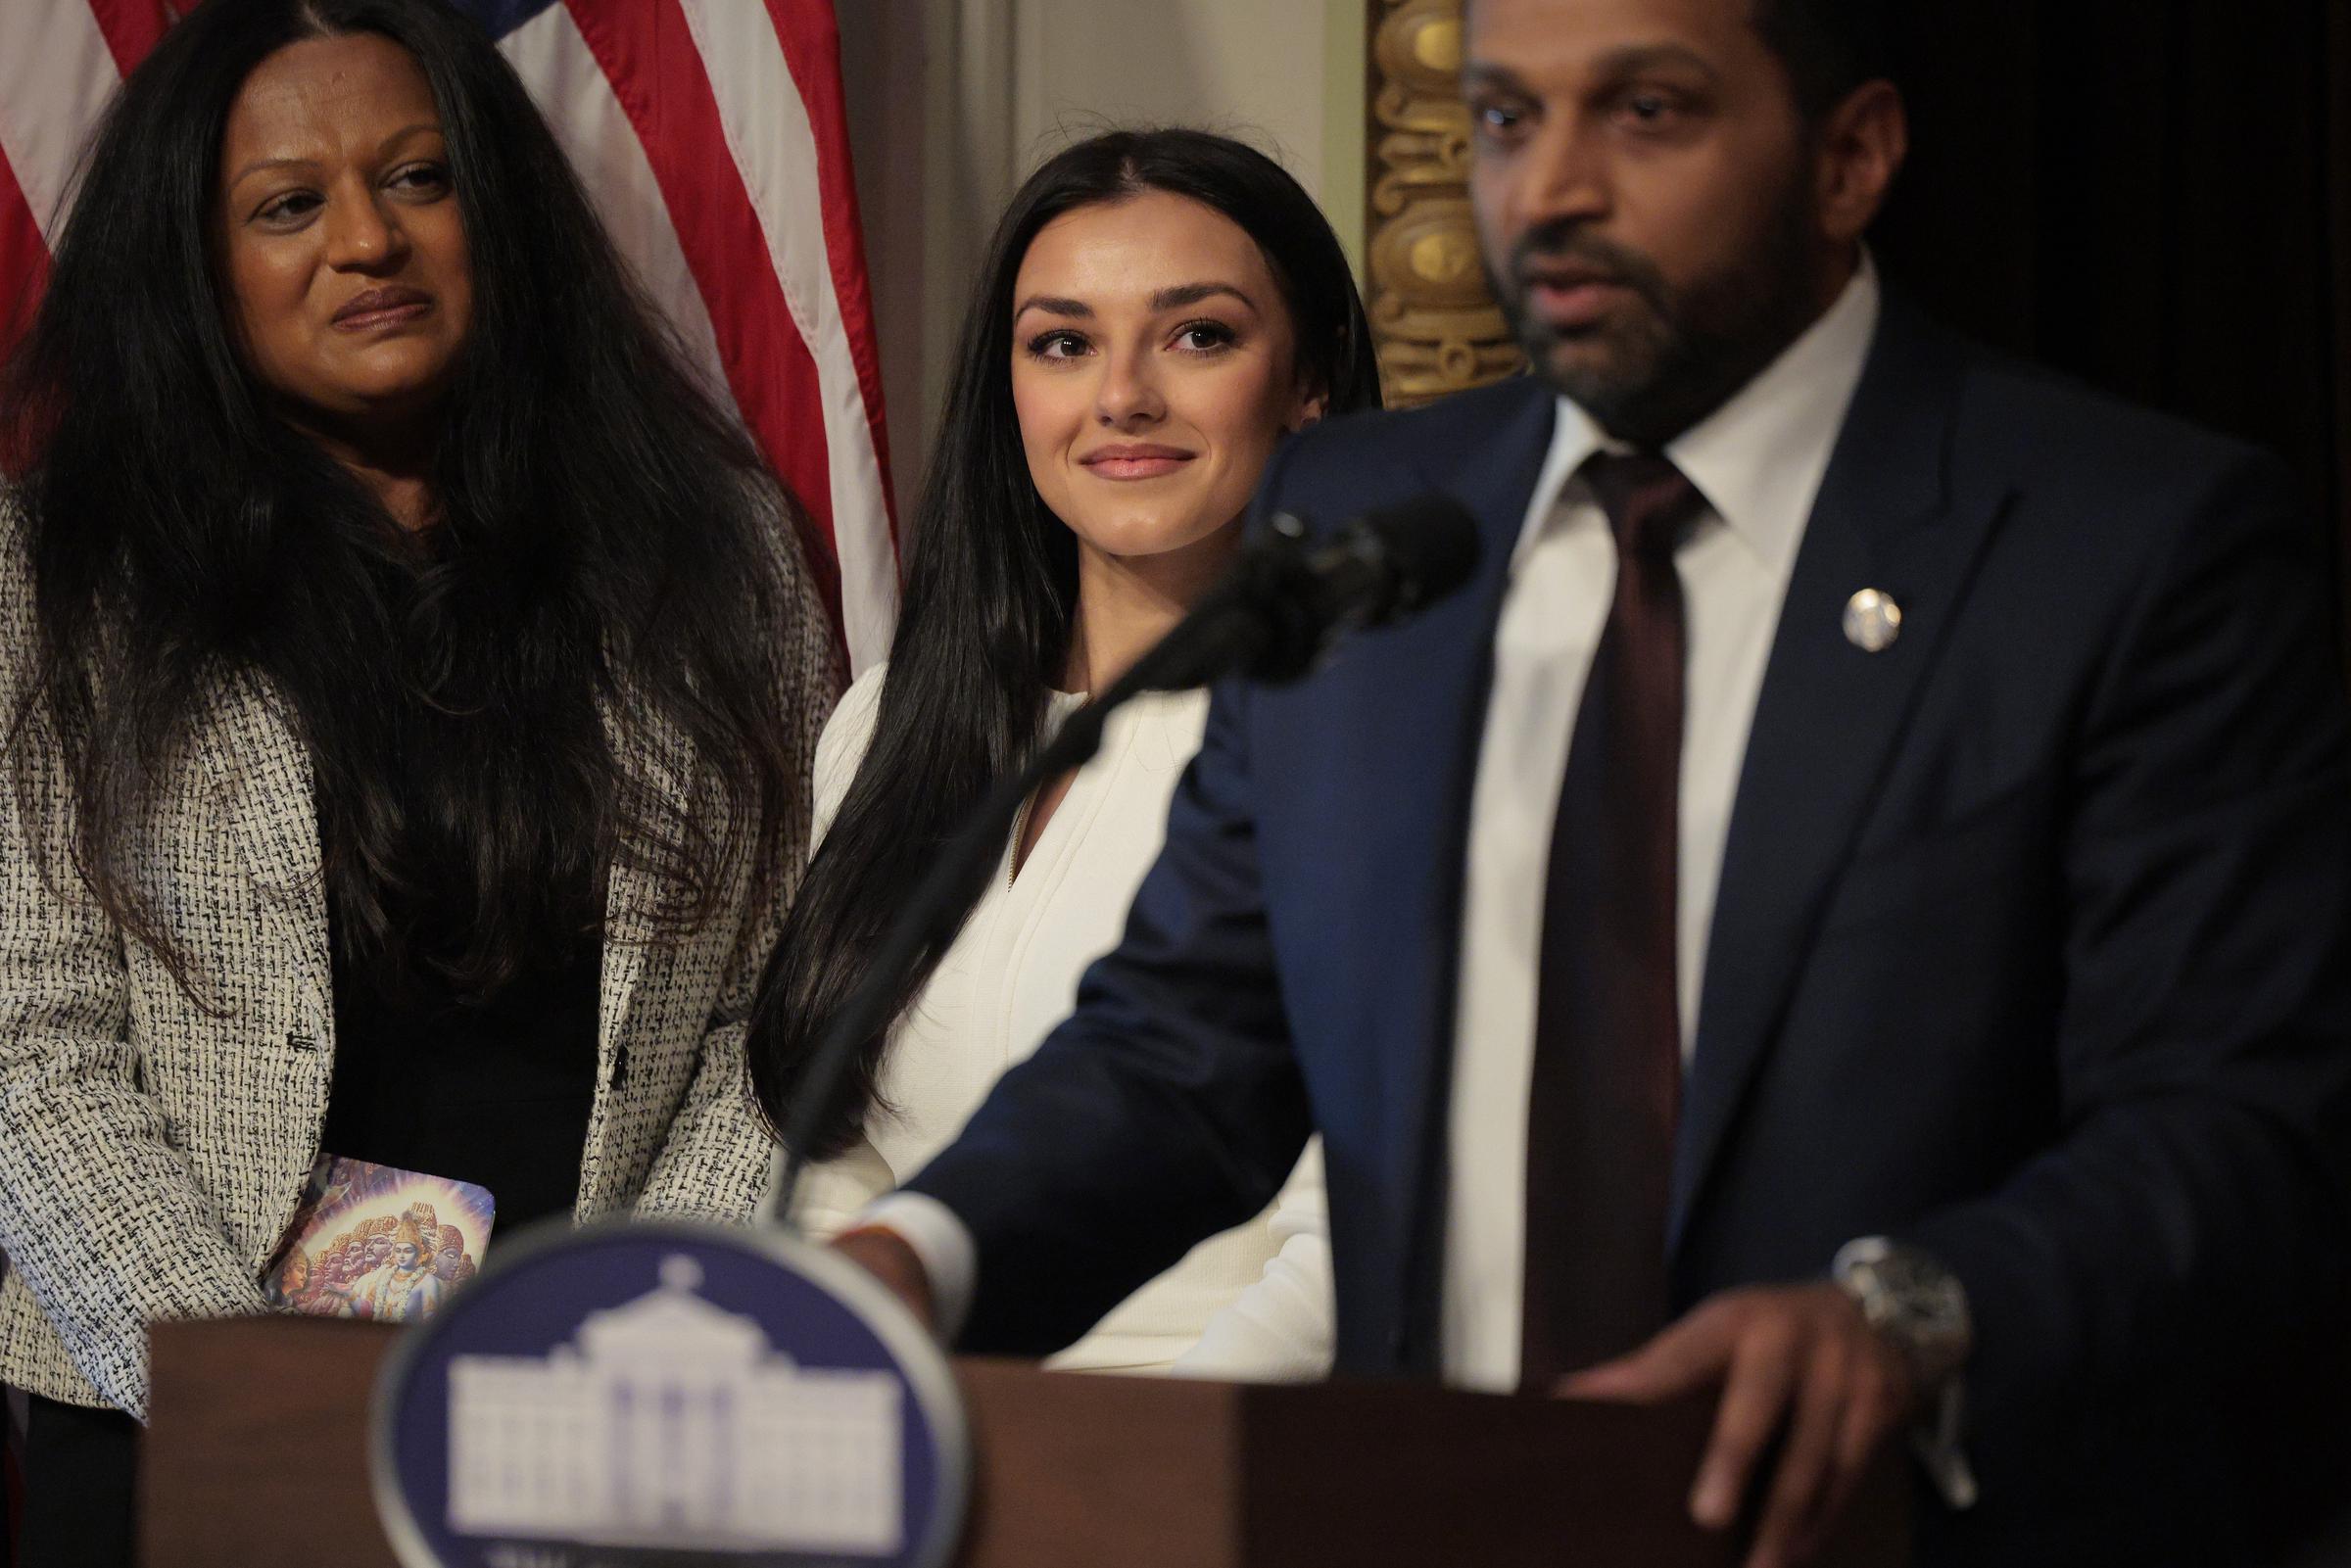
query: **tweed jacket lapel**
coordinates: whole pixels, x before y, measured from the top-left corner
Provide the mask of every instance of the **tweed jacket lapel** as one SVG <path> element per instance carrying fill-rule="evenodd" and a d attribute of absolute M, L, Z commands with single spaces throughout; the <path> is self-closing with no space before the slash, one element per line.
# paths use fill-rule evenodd
<path fill-rule="evenodd" d="M 636 1164 L 658 1149 L 655 1102 L 666 1103 L 658 1086 L 689 1079 L 708 1013 L 707 981 L 721 970 L 738 932 L 733 923 L 722 920 L 684 935 L 664 929 L 655 915 L 665 890 L 653 875 L 620 855 L 607 873 L 600 1002 L 598 1091 L 583 1163 L 580 1190 L 583 1216 L 600 1212 L 616 1200 L 620 1183 L 643 1179 Z M 696 799 L 696 757 L 692 741 L 668 720 L 608 701 L 601 710 L 605 733 L 624 773 L 654 792 L 654 808 L 686 824 L 704 806 Z M 730 906 L 741 897 L 738 886 L 727 891 Z"/>
<path fill-rule="evenodd" d="M 317 1044 L 330 1053 L 334 1044 L 329 931 L 312 763 L 264 681 L 247 671 L 220 671 L 208 682 L 208 712 L 197 727 L 196 755 L 238 844 L 276 937 L 297 960 L 328 1036 Z"/>
<path fill-rule="evenodd" d="M 610 869 L 605 889 L 605 935 L 600 1005 L 600 1084 L 611 1085 L 625 1051 L 630 1011 L 657 933 L 651 911 L 661 893 L 650 876 L 619 856 Z M 669 722 L 654 714 L 623 714 L 608 699 L 599 706 L 608 742 L 627 775 L 640 780 L 658 796 L 660 809 L 690 821 L 696 761 L 691 741 Z"/>

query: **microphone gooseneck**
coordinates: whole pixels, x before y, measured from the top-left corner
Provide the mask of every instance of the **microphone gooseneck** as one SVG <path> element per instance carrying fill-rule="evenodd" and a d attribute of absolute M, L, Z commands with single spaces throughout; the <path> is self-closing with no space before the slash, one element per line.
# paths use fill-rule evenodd
<path fill-rule="evenodd" d="M 1302 679 L 1343 636 L 1408 616 L 1464 585 L 1475 569 L 1480 548 L 1475 524 L 1463 507 L 1447 497 L 1427 496 L 1365 513 L 1317 544 L 1306 525 L 1288 513 L 1274 516 L 1264 536 L 1246 544 L 1228 573 L 1113 686 L 1074 713 L 1026 767 L 1001 779 L 932 868 L 885 936 L 859 984 L 819 1041 L 792 1112 L 782 1130 L 786 1156 L 775 1212 L 788 1225 L 809 1148 L 862 1047 L 888 1026 L 899 980 L 925 950 L 950 941 L 992 874 L 1023 804 L 1043 781 L 1080 767 L 1098 752 L 1109 715 L 1142 692 L 1190 689 L 1230 674 L 1276 686 Z"/>

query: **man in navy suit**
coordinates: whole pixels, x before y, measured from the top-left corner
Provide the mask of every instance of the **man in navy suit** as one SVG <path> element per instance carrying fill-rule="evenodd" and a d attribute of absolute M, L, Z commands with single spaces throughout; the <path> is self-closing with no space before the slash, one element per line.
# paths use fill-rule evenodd
<path fill-rule="evenodd" d="M 1860 240 L 1905 150 L 1900 96 L 1875 70 L 1866 7 L 1831 0 L 1472 0 L 1466 37 L 1474 196 L 1486 261 L 1539 374 L 1427 408 L 1313 430 L 1276 461 L 1260 505 L 1329 522 L 1431 490 L 1459 498 L 1481 521 L 1484 559 L 1471 588 L 1283 690 L 1223 687 L 1122 947 L 1089 974 L 1076 1014 L 847 1249 L 984 1351 L 1048 1352 L 1207 1235 L 1262 1210 L 1313 1131 L 1326 1147 L 1341 1371 L 1641 1400 L 1722 1390 L 1692 1510 L 1718 1527 L 1757 1489 L 1756 1565 L 1799 1557 L 1885 1442 L 1918 1449 L 1923 1559 L 1986 1564 L 2256 1560 L 2291 1524 L 2310 1449 L 2279 1440 L 2291 1390 L 2335 1397 L 2295 1326 L 2343 1321 L 2351 1057 L 2351 774 L 2318 542 L 2278 465 L 2248 450 L 1994 359 L 1943 334 L 1880 283 Z"/>

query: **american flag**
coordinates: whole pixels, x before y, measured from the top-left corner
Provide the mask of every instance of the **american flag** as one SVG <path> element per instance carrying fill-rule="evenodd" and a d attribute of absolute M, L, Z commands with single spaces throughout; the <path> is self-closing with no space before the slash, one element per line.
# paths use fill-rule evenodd
<path fill-rule="evenodd" d="M 897 585 L 880 369 L 848 146 L 833 0 L 456 0 L 491 32 L 552 124 L 616 242 L 712 387 L 721 389 L 807 512 L 853 671 L 885 657 L 897 607 Z M 72 197 L 72 176 L 87 135 L 117 85 L 193 0 L 0 0 L 0 321 L 36 291 Z"/>

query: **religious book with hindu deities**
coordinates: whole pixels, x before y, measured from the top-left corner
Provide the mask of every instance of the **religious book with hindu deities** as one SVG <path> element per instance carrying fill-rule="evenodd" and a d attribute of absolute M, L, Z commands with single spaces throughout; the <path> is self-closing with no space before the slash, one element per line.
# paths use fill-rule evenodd
<path fill-rule="evenodd" d="M 262 1284 L 267 1300 L 281 1309 L 316 1315 L 397 1321 L 420 1320 L 476 1271 L 492 1227 L 495 1208 L 491 1192 L 476 1184 L 322 1154 L 313 1168 L 284 1244 Z"/>

